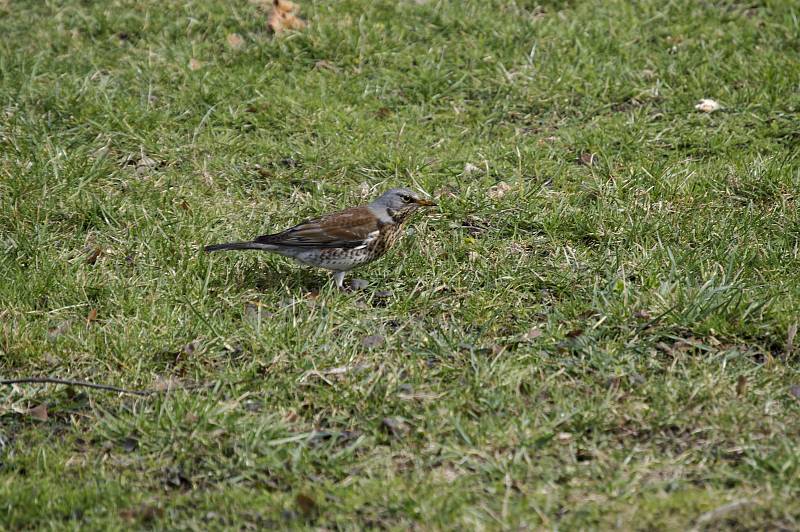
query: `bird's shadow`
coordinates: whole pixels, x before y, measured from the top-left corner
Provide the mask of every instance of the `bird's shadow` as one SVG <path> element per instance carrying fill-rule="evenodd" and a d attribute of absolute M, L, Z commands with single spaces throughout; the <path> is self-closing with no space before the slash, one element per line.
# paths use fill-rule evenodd
<path fill-rule="evenodd" d="M 246 270 L 241 280 L 243 287 L 252 287 L 261 292 L 275 291 L 278 289 L 287 288 L 291 291 L 300 290 L 306 292 L 320 291 L 332 282 L 331 276 L 304 267 L 288 268 L 275 267 L 271 264 L 260 264 Z"/>

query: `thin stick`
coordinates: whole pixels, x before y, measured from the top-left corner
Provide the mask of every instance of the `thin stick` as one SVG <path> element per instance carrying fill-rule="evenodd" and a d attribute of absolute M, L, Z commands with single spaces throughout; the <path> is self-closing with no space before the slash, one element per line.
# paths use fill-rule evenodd
<path fill-rule="evenodd" d="M 50 384 L 55 384 L 85 387 L 115 392 L 143 396 L 148 396 L 157 392 L 154 390 L 131 390 L 108 385 L 92 383 L 83 381 L 61 379 L 46 377 L 28 377 L 30 378 L 8 379 L 0 380 L 0 385 L 25 384 L 39 383 Z"/>

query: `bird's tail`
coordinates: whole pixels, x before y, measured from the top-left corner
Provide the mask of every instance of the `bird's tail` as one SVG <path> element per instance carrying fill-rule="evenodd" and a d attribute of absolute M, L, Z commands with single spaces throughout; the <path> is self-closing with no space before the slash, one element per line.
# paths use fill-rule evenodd
<path fill-rule="evenodd" d="M 266 244 L 251 241 L 249 242 L 238 242 L 224 243 L 205 246 L 204 249 L 206 252 L 210 252 L 228 250 L 263 250 L 270 251 L 275 249 L 276 247 Z"/>

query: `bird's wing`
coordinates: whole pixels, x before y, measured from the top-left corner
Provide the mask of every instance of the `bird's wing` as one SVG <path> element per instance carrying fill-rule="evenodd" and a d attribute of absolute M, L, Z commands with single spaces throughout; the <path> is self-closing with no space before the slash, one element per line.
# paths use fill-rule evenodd
<path fill-rule="evenodd" d="M 279 246 L 296 247 L 341 248 L 356 248 L 364 246 L 372 239 L 377 237 L 380 233 L 379 220 L 367 207 L 355 207 L 302 223 L 279 233 L 260 236 L 254 242 Z"/>

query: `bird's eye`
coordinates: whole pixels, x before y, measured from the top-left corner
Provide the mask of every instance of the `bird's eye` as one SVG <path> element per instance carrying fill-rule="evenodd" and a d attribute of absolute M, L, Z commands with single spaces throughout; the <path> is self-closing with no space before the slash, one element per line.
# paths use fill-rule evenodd
<path fill-rule="evenodd" d="M 409 203 L 411 203 L 413 200 L 412 196 L 404 195 L 402 196 L 401 196 L 404 202 Z"/>

